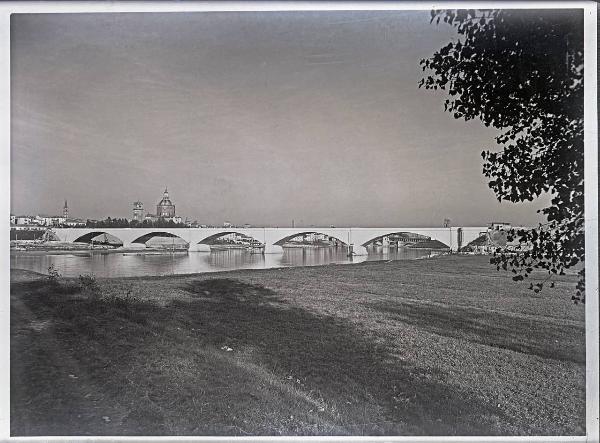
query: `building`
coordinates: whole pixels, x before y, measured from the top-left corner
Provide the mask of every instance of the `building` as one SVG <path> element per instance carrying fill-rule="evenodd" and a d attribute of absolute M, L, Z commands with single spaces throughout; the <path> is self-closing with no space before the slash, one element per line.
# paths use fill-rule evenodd
<path fill-rule="evenodd" d="M 43 226 L 59 226 L 64 224 L 67 219 L 63 216 L 55 216 L 41 215 L 37 215 L 32 222 L 38 225 Z"/>
<path fill-rule="evenodd" d="M 86 226 L 86 222 L 84 220 L 78 219 L 66 219 L 63 224 L 64 226 L 71 227 L 84 227 Z"/>
<path fill-rule="evenodd" d="M 157 206 L 156 216 L 162 218 L 170 218 L 175 217 L 175 205 L 170 201 L 167 187 L 164 192 L 163 197 Z"/>
<path fill-rule="evenodd" d="M 66 221 L 69 217 L 69 213 L 67 201 L 66 199 L 64 204 L 63 211 L 63 216 Z"/>
<path fill-rule="evenodd" d="M 30 225 L 34 224 L 34 217 L 30 216 L 22 215 L 20 216 L 16 216 L 15 219 L 15 224 L 18 225 Z"/>
<path fill-rule="evenodd" d="M 144 221 L 153 222 L 157 222 L 159 219 L 160 218 L 155 215 L 150 213 L 147 213 L 144 218 Z"/>
<path fill-rule="evenodd" d="M 489 225 L 489 229 L 493 231 L 500 230 L 508 230 L 512 228 L 512 224 L 508 222 L 493 222 Z"/>
<path fill-rule="evenodd" d="M 143 204 L 141 201 L 137 201 L 133 203 L 133 221 L 143 222 L 144 218 L 144 214 L 143 213 L 144 211 Z"/>
<path fill-rule="evenodd" d="M 14 231 L 44 231 L 48 230 L 48 228 L 35 225 L 14 225 L 16 226 L 11 226 L 11 232 Z"/>
<path fill-rule="evenodd" d="M 183 220 L 182 217 L 178 216 L 170 217 L 159 217 L 153 214 L 148 213 L 143 217 L 142 221 L 145 221 L 154 223 L 161 222 L 171 222 L 179 224 L 183 224 Z"/>

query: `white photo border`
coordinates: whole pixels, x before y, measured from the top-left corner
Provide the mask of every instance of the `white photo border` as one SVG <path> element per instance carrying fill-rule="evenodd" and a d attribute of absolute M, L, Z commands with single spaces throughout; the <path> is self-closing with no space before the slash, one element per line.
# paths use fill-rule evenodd
<path fill-rule="evenodd" d="M 10 192 L 0 193 L 0 201 L 6 215 L 0 218 L 0 244 L 6 245 L 0 251 L 0 271 L 2 288 L 0 302 L 0 441 L 106 441 L 144 442 L 149 441 L 173 442 L 182 441 L 291 441 L 314 440 L 331 442 L 400 441 L 420 442 L 439 441 L 451 442 L 466 441 L 508 442 L 519 441 L 558 442 L 599 442 L 599 416 L 598 313 L 598 130 L 597 109 L 597 3 L 592 1 L 532 2 L 378 2 L 309 2 L 305 1 L 291 2 L 262 1 L 162 2 L 76 2 L 65 1 L 61 2 L 0 2 L 0 176 L 4 190 L 10 189 L 10 15 L 17 13 L 102 13 L 141 12 L 314 11 L 345 11 L 426 10 L 447 8 L 558 9 L 583 9 L 585 46 L 584 55 L 585 96 L 584 103 L 585 226 L 586 266 L 586 436 L 556 437 L 328 437 L 63 437 L 28 437 L 10 438 L 9 402 L 10 340 L 10 275 L 9 234 Z"/>

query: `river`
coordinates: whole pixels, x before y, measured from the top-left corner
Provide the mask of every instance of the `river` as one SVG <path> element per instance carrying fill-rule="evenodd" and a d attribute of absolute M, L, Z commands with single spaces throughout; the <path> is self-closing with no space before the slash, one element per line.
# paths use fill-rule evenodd
<path fill-rule="evenodd" d="M 373 248 L 369 250 L 369 255 L 348 257 L 346 248 L 330 248 L 284 248 L 284 253 L 274 254 L 252 254 L 240 249 L 205 252 L 189 252 L 163 253 L 104 251 L 51 252 L 11 251 L 11 268 L 24 269 L 46 274 L 51 265 L 64 277 L 76 277 L 83 274 L 93 274 L 98 277 L 123 277 L 183 274 L 240 269 L 257 269 L 299 266 L 314 266 L 330 264 L 358 263 L 366 261 L 383 260 L 401 260 L 423 258 L 432 255 L 432 250 L 401 248 Z"/>

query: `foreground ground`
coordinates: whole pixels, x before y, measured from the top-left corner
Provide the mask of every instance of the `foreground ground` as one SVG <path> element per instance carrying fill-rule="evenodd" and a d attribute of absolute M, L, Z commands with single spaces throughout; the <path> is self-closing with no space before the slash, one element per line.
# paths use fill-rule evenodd
<path fill-rule="evenodd" d="M 486 257 L 443 257 L 435 259 L 331 266 L 242 271 L 171 277 L 106 279 L 99 281 L 99 289 L 81 289 L 76 280 L 63 280 L 56 286 L 40 275 L 13 269 L 11 275 L 11 435 L 335 435 L 506 434 L 584 434 L 585 371 L 584 308 L 569 301 L 576 276 L 562 276 L 555 286 L 536 294 L 490 266 Z"/>

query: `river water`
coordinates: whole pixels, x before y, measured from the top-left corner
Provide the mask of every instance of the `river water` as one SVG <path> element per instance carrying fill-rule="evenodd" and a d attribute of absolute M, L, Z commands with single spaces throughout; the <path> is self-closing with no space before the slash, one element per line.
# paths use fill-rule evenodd
<path fill-rule="evenodd" d="M 402 248 L 371 248 L 367 256 L 347 257 L 347 248 L 335 248 L 284 248 L 284 253 L 274 254 L 251 254 L 246 251 L 237 249 L 206 252 L 186 252 L 164 253 L 104 251 L 56 252 L 11 251 L 11 268 L 24 269 L 47 274 L 49 266 L 54 266 L 63 277 L 76 277 L 82 274 L 93 274 L 98 277 L 122 277 L 182 274 L 240 269 L 258 269 L 299 266 L 313 266 L 330 264 L 357 263 L 376 260 L 401 260 L 423 258 L 435 253 L 430 250 Z"/>

